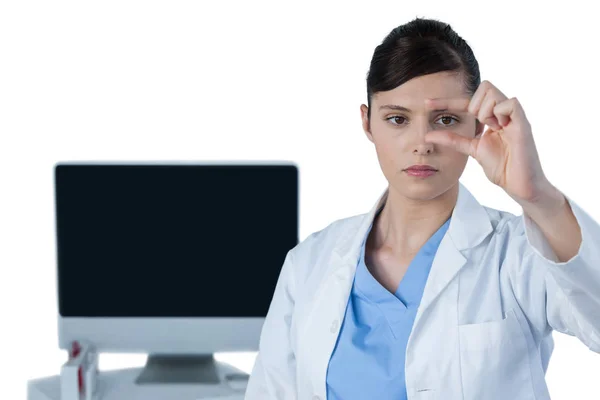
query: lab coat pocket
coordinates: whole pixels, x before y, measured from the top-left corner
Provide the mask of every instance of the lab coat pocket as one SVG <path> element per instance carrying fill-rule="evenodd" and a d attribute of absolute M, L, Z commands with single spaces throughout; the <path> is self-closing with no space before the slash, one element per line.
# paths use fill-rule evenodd
<path fill-rule="evenodd" d="M 480 323 L 458 325 L 461 350 L 482 350 L 501 346 L 510 340 L 509 322 L 513 312 L 511 308 L 509 312 L 505 313 L 503 319 L 499 320 Z"/>
<path fill-rule="evenodd" d="M 480 323 L 460 325 L 458 327 L 460 353 L 460 362 L 464 399 L 469 400 L 479 399 L 494 400 L 498 399 L 527 400 L 535 398 L 533 390 L 527 343 L 514 309 L 509 309 L 501 320 Z"/>

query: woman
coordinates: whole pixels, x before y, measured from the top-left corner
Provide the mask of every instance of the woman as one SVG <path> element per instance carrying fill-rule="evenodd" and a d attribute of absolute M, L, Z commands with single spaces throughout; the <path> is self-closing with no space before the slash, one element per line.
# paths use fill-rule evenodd
<path fill-rule="evenodd" d="M 480 82 L 478 65 L 469 46 L 446 23 L 418 18 L 393 30 L 375 50 L 367 80 L 368 106 L 361 105 L 363 129 L 376 150 L 379 162 L 389 185 L 369 212 L 339 220 L 303 240 L 286 256 L 262 333 L 259 350 L 246 392 L 246 400 L 271 399 L 439 399 L 484 400 L 550 399 L 544 376 L 553 347 L 552 329 L 577 337 L 592 350 L 600 353 L 600 225 L 549 182 L 542 170 L 529 123 L 517 98 L 509 99 L 489 81 Z M 476 159 L 490 179 L 523 207 L 523 216 L 482 206 L 459 181 L 469 156 Z"/>

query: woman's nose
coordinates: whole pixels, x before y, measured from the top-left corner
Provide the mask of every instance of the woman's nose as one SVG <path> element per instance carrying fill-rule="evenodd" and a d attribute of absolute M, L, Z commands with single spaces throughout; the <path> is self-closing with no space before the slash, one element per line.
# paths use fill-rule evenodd
<path fill-rule="evenodd" d="M 425 134 L 429 131 L 427 130 L 422 130 L 424 131 L 420 132 L 418 136 L 414 145 L 413 153 L 418 154 L 427 154 L 432 153 L 434 148 L 434 144 L 425 141 Z"/>
<path fill-rule="evenodd" d="M 435 128 L 430 126 L 428 122 L 424 122 L 423 125 L 418 127 L 417 138 L 416 136 L 413 152 L 415 154 L 427 154 L 432 153 L 434 148 L 434 144 L 426 142 L 425 139 L 427 133 L 432 130 L 435 130 Z"/>
<path fill-rule="evenodd" d="M 427 143 L 423 142 L 416 145 L 413 151 L 414 154 L 429 154 L 433 152 L 433 144 L 431 143 Z"/>

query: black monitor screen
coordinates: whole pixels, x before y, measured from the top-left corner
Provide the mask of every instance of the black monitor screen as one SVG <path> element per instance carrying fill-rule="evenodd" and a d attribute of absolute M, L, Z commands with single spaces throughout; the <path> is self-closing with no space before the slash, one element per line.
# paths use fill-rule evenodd
<path fill-rule="evenodd" d="M 55 165 L 55 191 L 59 312 L 64 317 L 262 317 L 266 315 L 285 256 L 298 242 L 298 172 L 296 165 L 212 165 L 66 164 Z"/>

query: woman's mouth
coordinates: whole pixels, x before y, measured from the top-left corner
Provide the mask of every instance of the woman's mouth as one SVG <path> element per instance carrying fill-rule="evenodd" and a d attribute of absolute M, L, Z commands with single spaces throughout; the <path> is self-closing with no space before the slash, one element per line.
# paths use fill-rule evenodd
<path fill-rule="evenodd" d="M 405 171 L 408 175 L 416 177 L 423 177 L 421 178 L 428 177 L 433 175 L 438 171 L 434 170 L 414 169 L 413 169 L 406 169 Z"/>

